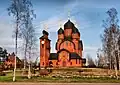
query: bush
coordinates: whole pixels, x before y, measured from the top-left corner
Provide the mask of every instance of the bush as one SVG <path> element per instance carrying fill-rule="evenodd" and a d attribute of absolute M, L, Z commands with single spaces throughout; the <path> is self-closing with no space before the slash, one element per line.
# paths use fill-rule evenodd
<path fill-rule="evenodd" d="M 48 75 L 49 73 L 47 69 L 41 69 L 40 71 L 40 75 Z"/>
<path fill-rule="evenodd" d="M 6 76 L 6 74 L 2 72 L 0 72 L 0 76 Z"/>

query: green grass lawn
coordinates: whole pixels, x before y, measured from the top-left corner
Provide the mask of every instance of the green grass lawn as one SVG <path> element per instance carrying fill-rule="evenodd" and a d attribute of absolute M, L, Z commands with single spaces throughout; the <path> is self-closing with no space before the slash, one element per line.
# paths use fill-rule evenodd
<path fill-rule="evenodd" d="M 17 70 L 16 73 L 16 82 L 58 82 L 56 83 L 60 82 L 58 83 L 62 82 L 69 83 L 69 82 L 80 83 L 120 83 L 120 77 L 117 81 L 117 79 L 112 77 L 112 78 L 106 76 L 102 77 L 94 77 L 96 76 L 92 77 L 93 76 L 89 77 L 86 77 L 77 75 L 67 76 L 57 76 L 53 75 L 43 76 L 35 77 L 35 76 L 30 79 L 27 78 L 27 74 L 26 76 L 22 76 L 22 70 Z M 13 71 L 6 71 L 5 74 L 6 72 L 6 76 L 0 76 L 0 82 L 12 82 L 13 75 Z M 62 73 L 66 71 L 66 72 L 71 71 L 71 72 L 79 70 L 77 69 L 73 69 L 69 68 L 71 69 L 58 69 L 52 70 L 58 72 L 59 70 L 62 74 L 66 75 L 68 74 Z M 101 70 L 99 69 L 84 69 L 84 72 L 90 72 L 88 71 L 93 72 L 95 70 Z M 54 73 L 53 71 L 52 75 Z"/>

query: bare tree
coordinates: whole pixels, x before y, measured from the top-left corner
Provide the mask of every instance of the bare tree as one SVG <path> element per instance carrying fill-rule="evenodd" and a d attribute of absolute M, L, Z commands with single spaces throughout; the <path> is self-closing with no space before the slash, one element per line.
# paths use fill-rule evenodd
<path fill-rule="evenodd" d="M 37 17 L 36 16 L 34 13 L 34 11 L 32 9 L 32 4 L 30 0 L 23 0 L 24 12 L 23 13 L 22 20 L 21 31 L 20 29 L 21 33 L 21 38 L 23 39 L 24 43 L 24 59 L 25 57 L 24 62 L 24 71 L 26 67 L 27 55 L 29 56 L 28 60 L 29 58 L 29 69 L 28 78 L 30 78 L 30 61 L 33 48 L 34 47 L 35 49 L 35 40 L 36 42 L 35 30 L 34 30 L 32 22 L 33 18 Z"/>
<path fill-rule="evenodd" d="M 31 70 L 30 66 L 31 68 L 30 64 L 31 66 L 31 57 L 33 53 L 34 55 L 34 51 L 36 47 L 35 48 L 36 44 L 36 40 L 35 31 L 33 27 L 32 28 L 32 24 L 31 27 L 28 29 L 30 29 L 29 32 L 29 38 L 28 47 L 29 61 L 29 65 L 28 78 L 31 78 L 31 73 L 30 68 Z"/>
<path fill-rule="evenodd" d="M 112 8 L 108 10 L 107 13 L 109 17 L 105 20 L 103 21 L 103 25 L 105 29 L 104 28 L 104 32 L 102 36 L 103 48 L 104 53 L 107 59 L 106 63 L 107 62 L 108 62 L 110 67 L 110 69 L 115 69 L 116 73 L 116 77 L 117 75 L 117 56 L 115 55 L 117 51 L 118 53 L 118 39 L 120 35 L 119 33 L 120 33 L 119 27 L 118 24 L 117 12 L 115 8 Z"/>
<path fill-rule="evenodd" d="M 99 67 L 103 68 L 105 65 L 106 67 L 105 58 L 103 55 L 103 51 L 99 48 L 97 51 L 97 59 L 95 60 L 96 62 L 97 67 Z"/>
<path fill-rule="evenodd" d="M 21 0 L 11 0 L 11 4 L 9 8 L 7 9 L 9 13 L 9 15 L 13 15 L 13 16 L 15 20 L 16 27 L 15 32 L 15 44 L 16 42 L 15 47 L 15 54 L 17 57 L 17 49 L 18 45 L 17 47 L 18 33 L 20 23 L 23 10 L 23 7 L 21 3 L 22 3 Z M 14 74 L 13 81 L 15 81 L 15 77 L 16 63 L 16 58 L 15 56 L 15 61 Z"/>
<path fill-rule="evenodd" d="M 88 61 L 88 67 L 96 67 L 96 66 L 92 58 L 88 53 L 86 57 Z"/>
<path fill-rule="evenodd" d="M 22 2 L 24 9 L 23 15 L 22 18 L 21 33 L 21 38 L 23 39 L 24 45 L 24 70 L 26 68 L 26 64 L 27 56 L 26 58 L 27 55 L 28 45 L 30 41 L 30 35 L 31 37 L 30 33 L 31 31 L 32 33 L 31 28 L 33 29 L 35 28 L 32 28 L 32 21 L 34 17 L 35 19 L 36 15 L 35 16 L 34 11 L 32 9 L 32 4 L 30 0 L 21 0 L 24 2 Z"/>

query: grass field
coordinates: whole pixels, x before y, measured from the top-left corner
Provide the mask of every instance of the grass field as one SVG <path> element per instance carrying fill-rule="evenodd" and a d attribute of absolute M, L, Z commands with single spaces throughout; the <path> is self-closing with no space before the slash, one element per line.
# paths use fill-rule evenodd
<path fill-rule="evenodd" d="M 30 79 L 27 78 L 27 74 L 23 76 L 22 75 L 22 70 L 20 70 L 16 71 L 16 82 L 59 82 L 59 83 L 63 82 L 67 83 L 71 82 L 82 83 L 120 83 L 120 78 L 118 79 L 115 78 L 115 76 L 111 76 L 110 78 L 110 75 L 108 76 L 103 73 L 107 73 L 106 74 L 108 73 L 106 69 L 99 69 L 93 68 L 95 69 L 91 68 L 93 69 L 77 69 L 71 68 L 73 69 L 69 68 L 71 69 L 54 69 L 49 75 L 45 76 L 32 76 L 32 78 Z M 6 76 L 0 76 L 0 82 L 12 82 L 13 71 L 6 71 Z M 83 73 L 78 73 L 80 72 L 77 72 L 81 70 L 83 70 Z M 111 73 L 113 72 L 114 75 L 114 71 L 113 71 L 109 72 Z M 95 76 L 99 74 L 100 74 L 99 76 Z M 105 76 L 100 76 L 102 74 Z M 39 73 L 39 71 L 36 72 Z M 91 74 L 92 72 L 92 76 Z"/>

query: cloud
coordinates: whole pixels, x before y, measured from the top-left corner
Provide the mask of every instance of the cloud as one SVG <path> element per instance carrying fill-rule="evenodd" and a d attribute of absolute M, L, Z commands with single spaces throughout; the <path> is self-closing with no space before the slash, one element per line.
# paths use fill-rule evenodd
<path fill-rule="evenodd" d="M 3 49 L 7 49 L 8 53 L 15 52 L 15 38 L 12 37 L 14 28 L 14 24 L 9 21 L 9 20 L 4 19 L 0 21 L 0 47 L 5 48 Z M 21 40 L 19 38 L 18 41 L 18 46 L 21 44 Z M 19 48 L 20 47 L 18 47 L 18 48 Z M 18 51 L 18 53 L 19 53 L 19 52 Z"/>
<path fill-rule="evenodd" d="M 0 21 L 0 33 L 1 31 L 0 35 L 0 39 L 1 39 L 0 45 L 4 47 L 11 47 L 14 43 L 14 41 L 12 39 L 12 33 L 13 29 L 12 25 L 5 20 L 1 20 L 3 21 Z"/>

